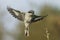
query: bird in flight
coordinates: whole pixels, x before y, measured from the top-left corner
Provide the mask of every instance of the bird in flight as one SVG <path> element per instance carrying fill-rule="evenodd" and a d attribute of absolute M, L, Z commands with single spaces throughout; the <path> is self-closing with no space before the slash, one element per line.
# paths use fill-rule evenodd
<path fill-rule="evenodd" d="M 25 28 L 24 32 L 25 30 L 25 35 L 28 36 L 29 36 L 29 28 L 30 24 L 44 19 L 44 18 L 48 16 L 48 15 L 43 16 L 39 16 L 35 15 L 33 10 L 31 10 L 27 12 L 22 12 L 18 10 L 16 10 L 10 7 L 7 7 L 7 11 L 8 9 L 9 13 L 12 13 L 10 14 L 14 16 L 12 17 L 14 17 L 23 22 L 24 22 Z"/>

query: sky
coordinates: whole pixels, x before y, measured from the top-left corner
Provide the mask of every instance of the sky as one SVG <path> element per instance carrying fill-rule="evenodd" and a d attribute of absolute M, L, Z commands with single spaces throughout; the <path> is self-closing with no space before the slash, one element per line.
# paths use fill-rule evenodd
<path fill-rule="evenodd" d="M 3 21 L 4 24 L 4 27 L 6 31 L 13 32 L 14 30 L 17 30 L 17 27 L 15 27 L 17 23 L 18 24 L 19 22 L 22 22 L 13 17 L 11 14 L 9 14 L 9 12 L 7 11 L 7 6 L 14 8 L 15 9 L 25 12 L 29 11 L 29 10 L 34 10 L 35 11 L 35 14 L 38 14 L 38 12 L 39 10 L 38 9 L 41 8 L 41 7 L 43 4 L 51 4 L 51 5 L 60 8 L 60 0 L 0 0 L 0 16 L 3 15 L 2 17 L 0 17 L 0 18 L 2 18 L 2 20 L 0 20 L 0 21 Z M 5 13 L 4 13 L 5 12 Z M 13 30 L 13 31 L 12 30 Z"/>

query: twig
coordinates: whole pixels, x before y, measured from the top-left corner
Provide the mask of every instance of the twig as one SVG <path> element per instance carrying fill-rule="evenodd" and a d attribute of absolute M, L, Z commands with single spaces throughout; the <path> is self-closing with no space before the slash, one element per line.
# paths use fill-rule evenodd
<path fill-rule="evenodd" d="M 50 34 L 47 28 L 46 29 L 46 34 L 47 40 L 49 40 L 49 36 Z"/>

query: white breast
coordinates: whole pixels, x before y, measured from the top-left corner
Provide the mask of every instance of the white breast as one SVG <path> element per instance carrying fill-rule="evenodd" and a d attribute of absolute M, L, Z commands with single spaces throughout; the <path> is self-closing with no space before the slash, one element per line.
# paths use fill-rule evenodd
<path fill-rule="evenodd" d="M 27 13 L 25 15 L 25 22 L 28 21 L 30 22 L 31 20 L 31 15 L 33 14 Z"/>

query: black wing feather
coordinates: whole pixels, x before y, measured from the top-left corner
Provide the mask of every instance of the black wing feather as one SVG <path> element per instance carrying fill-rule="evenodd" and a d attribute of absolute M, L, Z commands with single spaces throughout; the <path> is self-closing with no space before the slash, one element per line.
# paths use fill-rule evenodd
<path fill-rule="evenodd" d="M 34 15 L 31 21 L 32 22 L 36 22 L 40 20 L 42 20 L 49 15 L 44 16 L 40 16 Z"/>
<path fill-rule="evenodd" d="M 24 13 L 21 12 L 17 10 L 14 9 L 9 7 L 7 9 L 16 18 L 22 21 L 24 20 Z M 18 16 L 14 13 L 17 12 L 17 14 L 19 14 Z M 14 12 L 14 11 L 16 11 Z M 13 11 L 14 10 L 14 11 Z"/>

